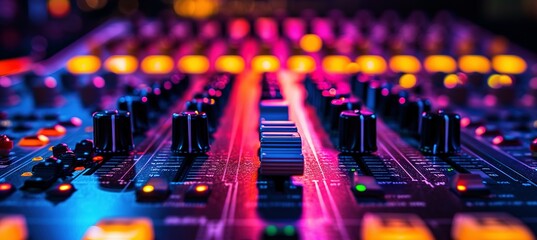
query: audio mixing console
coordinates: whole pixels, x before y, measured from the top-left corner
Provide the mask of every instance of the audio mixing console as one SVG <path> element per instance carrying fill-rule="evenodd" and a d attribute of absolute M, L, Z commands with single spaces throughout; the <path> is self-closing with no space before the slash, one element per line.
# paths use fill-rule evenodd
<path fill-rule="evenodd" d="M 26 59 L 2 61 L 0 84 L 0 239 L 407 239 L 418 240 L 443 239 L 534 239 L 537 232 L 537 68 L 534 55 L 464 20 L 443 14 L 431 17 L 418 13 L 403 18 L 388 12 L 376 18 L 364 11 L 354 17 L 305 15 L 301 17 L 220 17 L 196 21 L 182 18 L 155 18 L 111 19 L 46 60 L 31 62 Z"/>

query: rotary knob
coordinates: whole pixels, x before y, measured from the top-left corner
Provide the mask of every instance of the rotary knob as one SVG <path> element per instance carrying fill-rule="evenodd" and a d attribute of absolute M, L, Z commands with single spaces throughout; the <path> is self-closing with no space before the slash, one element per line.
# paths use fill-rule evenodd
<path fill-rule="evenodd" d="M 176 154 L 182 155 L 191 154 L 201 154 L 205 153 L 210 149 L 209 142 L 208 119 L 207 115 L 203 112 L 191 111 L 186 111 L 179 114 L 174 113 L 172 117 L 172 143 L 171 150 Z"/>
<path fill-rule="evenodd" d="M 129 112 L 131 115 L 131 123 L 133 134 L 141 134 L 148 130 L 149 126 L 149 113 L 147 100 L 141 97 L 137 96 L 125 96 L 118 99 L 118 109 L 120 110 Z"/>
<path fill-rule="evenodd" d="M 422 118 L 421 138 L 420 149 L 424 153 L 436 155 L 455 154 L 461 151 L 460 142 L 460 117 L 458 114 L 448 113 L 441 110 L 435 113 L 423 113 Z"/>
<path fill-rule="evenodd" d="M 420 129 L 422 118 L 422 113 L 431 111 L 431 104 L 429 100 L 425 99 L 415 99 L 417 100 L 412 100 L 404 102 L 400 105 L 400 113 L 399 126 L 402 131 L 411 135 L 416 136 L 420 133 Z"/>
<path fill-rule="evenodd" d="M 131 124 L 131 116 L 129 112 L 123 111 L 114 110 L 110 111 L 104 111 L 93 113 L 93 128 L 95 152 L 99 154 L 129 154 L 134 148 Z"/>
<path fill-rule="evenodd" d="M 347 110 L 340 113 L 339 124 L 339 137 L 338 148 L 342 153 L 351 154 L 365 154 L 374 152 L 377 150 L 376 139 L 376 115 L 370 112 L 355 110 Z"/>
<path fill-rule="evenodd" d="M 329 110 L 330 114 L 330 129 L 334 131 L 337 131 L 339 127 L 339 120 L 341 112 L 345 111 L 346 110 L 360 110 L 361 108 L 361 103 L 358 99 L 354 98 L 338 98 L 340 99 L 335 99 L 331 101 L 331 106 Z"/>
<path fill-rule="evenodd" d="M 9 155 L 14 146 L 14 144 L 12 140 L 6 135 L 0 135 L 0 157 Z"/>

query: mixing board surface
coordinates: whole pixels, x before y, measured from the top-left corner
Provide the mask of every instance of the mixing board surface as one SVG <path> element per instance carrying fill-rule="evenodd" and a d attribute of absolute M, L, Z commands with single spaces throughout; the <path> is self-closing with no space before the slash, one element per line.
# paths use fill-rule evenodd
<path fill-rule="evenodd" d="M 536 61 L 532 54 L 464 20 L 445 14 L 429 17 L 419 12 L 403 18 L 388 12 L 376 18 L 364 11 L 353 17 L 334 16 L 270 17 L 253 18 L 221 17 L 198 20 L 174 18 L 111 19 L 48 59 L 30 63 L 27 59 L 0 62 L 0 105 L 0 239 L 447 239 L 534 239 L 537 232 L 537 92 Z"/>

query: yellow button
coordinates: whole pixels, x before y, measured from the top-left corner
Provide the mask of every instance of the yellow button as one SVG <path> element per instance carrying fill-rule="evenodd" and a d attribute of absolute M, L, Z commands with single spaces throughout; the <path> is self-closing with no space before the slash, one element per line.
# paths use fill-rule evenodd
<path fill-rule="evenodd" d="M 341 74 L 349 73 L 348 72 L 348 67 L 351 63 L 350 59 L 348 57 L 341 55 L 329 55 L 325 57 L 324 57 L 322 62 L 323 70 L 328 73 Z"/>
<path fill-rule="evenodd" d="M 454 216 L 451 233 L 454 240 L 506 240 L 510 239 L 525 240 L 533 240 L 534 237 L 530 230 L 519 220 L 505 213 L 459 213 Z"/>
<path fill-rule="evenodd" d="M 287 61 L 287 66 L 289 70 L 299 73 L 309 73 L 313 72 L 316 68 L 315 60 L 311 56 L 303 55 L 294 55 L 296 56 L 291 56 Z"/>
<path fill-rule="evenodd" d="M 66 66 L 67 71 L 74 74 L 91 74 L 96 72 L 100 69 L 101 65 L 101 61 L 100 60 L 97 56 L 87 55 L 82 55 L 78 56 L 75 56 L 68 60 Z"/>
<path fill-rule="evenodd" d="M 184 73 L 193 74 L 202 74 L 208 71 L 209 67 L 209 61 L 205 56 L 199 55 L 187 55 L 189 56 L 184 56 L 179 60 L 178 65 L 179 70 Z"/>
<path fill-rule="evenodd" d="M 0 238 L 10 240 L 23 240 L 28 238 L 28 234 L 25 217 L 21 215 L 8 215 L 6 216 L 0 216 Z"/>
<path fill-rule="evenodd" d="M 411 73 L 416 73 L 420 71 L 421 69 L 421 64 L 419 60 L 414 56 L 410 55 L 398 55 L 392 57 L 389 62 L 390 69 L 394 72 Z"/>
<path fill-rule="evenodd" d="M 363 240 L 388 240 L 392 239 L 403 240 L 433 240 L 434 238 L 425 224 L 417 215 L 411 214 L 396 214 L 384 213 L 380 214 L 372 213 L 366 213 L 363 218 L 363 223 L 361 232 Z"/>
<path fill-rule="evenodd" d="M 427 71 L 432 73 L 437 72 L 451 73 L 456 71 L 457 70 L 457 66 L 456 62 L 451 56 L 443 55 L 431 55 L 426 58 L 424 62 L 424 66 Z"/>
<path fill-rule="evenodd" d="M 362 55 L 364 56 L 359 56 L 356 60 L 356 61 L 360 67 L 361 72 L 368 74 L 374 75 L 378 74 L 382 74 L 386 71 L 387 67 L 386 61 L 385 60 L 382 56 L 372 55 Z"/>
<path fill-rule="evenodd" d="M 269 55 L 258 55 L 260 56 L 255 56 L 252 60 L 252 69 L 257 72 L 275 72 L 279 70 L 280 68 L 280 64 L 279 60 L 275 56 Z"/>
<path fill-rule="evenodd" d="M 216 70 L 219 71 L 224 72 L 228 72 L 233 74 L 237 74 L 242 72 L 245 68 L 245 64 L 244 60 L 241 56 L 233 55 L 224 55 L 217 58 L 215 65 Z"/>
<path fill-rule="evenodd" d="M 514 55 L 499 55 L 492 58 L 492 66 L 494 70 L 500 73 L 507 74 L 520 74 L 525 72 L 527 68 L 527 64 L 525 60 L 522 58 L 518 56 Z"/>
<path fill-rule="evenodd" d="M 38 134 L 41 135 L 52 137 L 59 137 L 65 135 L 66 131 L 66 128 L 58 124 L 51 127 L 43 128 L 41 128 L 38 132 Z"/>
<path fill-rule="evenodd" d="M 104 219 L 100 221 L 95 225 L 89 228 L 86 232 L 83 238 L 85 240 L 104 240 L 111 239 L 134 240 L 154 240 L 154 235 L 153 228 L 151 220 L 147 218 L 135 218 L 131 219 L 125 218 L 116 218 L 114 219 Z"/>
<path fill-rule="evenodd" d="M 491 64 L 488 58 L 478 55 L 464 55 L 466 56 L 461 56 L 459 59 L 459 66 L 460 70 L 464 72 L 469 73 L 475 72 L 485 74 L 490 72 L 491 68 Z"/>
<path fill-rule="evenodd" d="M 43 135 L 33 135 L 35 136 L 30 136 L 24 137 L 19 141 L 18 145 L 22 147 L 39 147 L 44 146 L 49 143 L 49 139 L 47 136 Z"/>

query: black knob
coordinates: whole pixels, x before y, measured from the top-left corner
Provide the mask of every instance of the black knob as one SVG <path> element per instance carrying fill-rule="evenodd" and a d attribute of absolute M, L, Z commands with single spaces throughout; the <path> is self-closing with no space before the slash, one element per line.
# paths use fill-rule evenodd
<path fill-rule="evenodd" d="M 171 150 L 176 154 L 202 154 L 206 152 L 210 149 L 209 142 L 208 119 L 207 115 L 203 112 L 191 111 L 187 111 L 179 114 L 174 113 L 172 117 L 172 143 Z"/>
<path fill-rule="evenodd" d="M 133 134 L 139 134 L 143 133 L 148 130 L 149 126 L 149 113 L 147 100 L 141 97 L 137 96 L 125 96 L 118 99 L 118 109 L 120 110 L 129 112 L 131 115 L 131 123 Z"/>
<path fill-rule="evenodd" d="M 360 101 L 358 99 L 354 98 L 338 98 L 340 99 L 335 99 L 331 101 L 331 105 L 329 110 L 330 112 L 330 129 L 335 131 L 338 130 L 339 126 L 339 120 L 341 112 L 345 111 L 346 110 L 360 110 L 362 105 Z"/>
<path fill-rule="evenodd" d="M 131 124 L 131 117 L 129 112 L 115 110 L 111 111 L 104 111 L 93 113 L 93 127 L 95 151 L 96 153 L 105 154 L 129 154 L 134 148 Z"/>
<path fill-rule="evenodd" d="M 45 77 L 41 82 L 37 82 L 33 87 L 32 85 L 32 90 L 34 101 L 35 106 L 40 107 L 56 107 L 64 104 L 65 100 L 61 96 L 57 80 L 52 77 Z"/>
<path fill-rule="evenodd" d="M 370 112 L 355 110 L 347 110 L 340 113 L 339 132 L 339 139 L 338 148 L 342 153 L 353 154 L 358 154 L 371 153 L 377 151 L 376 138 L 376 115 Z"/>
<path fill-rule="evenodd" d="M 102 77 L 98 76 L 94 76 L 83 86 L 79 90 L 80 99 L 84 107 L 98 107 L 102 103 L 102 99 L 104 94 L 104 89 L 106 82 Z"/>
<path fill-rule="evenodd" d="M 17 95 L 13 86 L 13 82 L 11 78 L 3 76 L 4 77 L 0 77 L 0 106 L 12 106 L 18 104 L 20 101 L 20 97 Z"/>
<path fill-rule="evenodd" d="M 406 102 L 408 100 L 409 96 L 409 92 L 405 90 L 394 88 L 388 93 L 388 94 L 383 102 L 382 106 L 379 106 L 381 110 L 376 112 L 386 120 L 398 120 L 399 114 L 400 114 L 400 110 L 399 105 Z"/>
<path fill-rule="evenodd" d="M 418 136 L 422 119 L 422 113 L 431 111 L 431 104 L 429 100 L 425 99 L 418 99 L 406 101 L 401 104 L 400 105 L 399 126 L 402 132 L 415 136 Z"/>
<path fill-rule="evenodd" d="M 186 102 L 186 110 L 189 111 L 195 111 L 205 113 L 207 116 L 209 127 L 209 131 L 212 132 L 216 129 L 217 125 L 217 118 L 218 120 L 216 103 L 215 99 L 211 98 L 205 98 L 207 97 L 203 98 L 195 98 L 191 100 Z"/>
<path fill-rule="evenodd" d="M 458 114 L 448 113 L 441 110 L 435 113 L 424 113 L 422 117 L 421 138 L 420 150 L 425 153 L 436 155 L 451 154 L 455 154 L 461 151 L 460 142 L 460 117 Z"/>
<path fill-rule="evenodd" d="M 57 158 L 58 158 L 63 154 L 69 151 L 71 151 L 67 144 L 63 143 L 60 143 L 56 145 L 52 148 L 53 156 Z"/>

